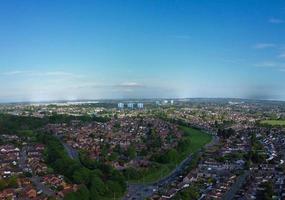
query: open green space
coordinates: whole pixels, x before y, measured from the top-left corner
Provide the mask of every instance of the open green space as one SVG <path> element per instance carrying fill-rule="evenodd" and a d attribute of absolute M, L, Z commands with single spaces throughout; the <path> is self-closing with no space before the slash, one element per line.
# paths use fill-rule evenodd
<path fill-rule="evenodd" d="M 280 126 L 285 126 L 285 120 L 264 120 L 259 123 L 263 125 Z"/>
<path fill-rule="evenodd" d="M 186 158 L 186 156 L 192 153 L 196 152 L 211 141 L 212 137 L 210 134 L 206 133 L 203 131 L 196 129 L 183 126 L 181 128 L 184 132 L 186 137 L 190 138 L 191 143 L 192 144 L 188 146 L 187 150 L 180 154 L 180 161 L 181 161 Z"/>
<path fill-rule="evenodd" d="M 129 180 L 130 183 L 151 183 L 156 181 L 166 176 L 171 173 L 172 169 L 173 171 L 177 165 L 182 161 L 190 154 L 192 154 L 198 151 L 204 146 L 211 141 L 212 136 L 200 130 L 183 126 L 180 126 L 181 130 L 183 130 L 184 134 L 184 139 L 189 139 L 190 141 L 190 145 L 188 145 L 182 150 L 184 151 L 178 151 L 178 156 L 176 160 L 166 164 L 156 163 L 155 167 L 153 167 L 149 169 L 141 171 L 143 174 L 142 178 L 141 178 L 134 180 Z"/>

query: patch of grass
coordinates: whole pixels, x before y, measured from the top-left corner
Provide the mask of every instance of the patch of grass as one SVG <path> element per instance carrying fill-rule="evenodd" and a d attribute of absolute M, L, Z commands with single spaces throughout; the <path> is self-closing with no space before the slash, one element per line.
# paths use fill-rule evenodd
<path fill-rule="evenodd" d="M 184 137 L 189 137 L 191 141 L 191 145 L 189 145 L 187 149 L 186 148 L 184 152 L 179 152 L 179 156 L 176 163 L 161 164 L 157 163 L 157 166 L 144 171 L 144 177 L 140 179 L 136 180 L 131 180 L 128 182 L 133 183 L 151 183 L 156 181 L 166 176 L 171 173 L 171 171 L 175 169 L 176 165 L 180 163 L 182 161 L 190 154 L 192 154 L 199 151 L 200 149 L 211 141 L 212 136 L 200 130 L 183 126 L 180 126 L 181 129 L 184 133 Z"/>
<path fill-rule="evenodd" d="M 180 153 L 180 157 L 179 160 L 181 161 L 186 158 L 189 154 L 194 153 L 201 149 L 201 148 L 207 144 L 211 141 L 212 136 L 200 130 L 183 126 L 179 127 L 184 131 L 185 135 L 185 137 L 189 137 L 191 141 L 191 145 L 189 145 L 187 149 L 182 153 Z"/>
<path fill-rule="evenodd" d="M 157 166 L 153 167 L 143 171 L 142 173 L 144 174 L 143 178 L 142 178 L 135 180 L 130 180 L 127 182 L 131 183 L 135 183 L 134 184 L 138 183 L 145 184 L 151 183 L 164 177 L 167 175 L 174 169 L 175 165 L 169 164 L 157 164 Z"/>
<path fill-rule="evenodd" d="M 264 120 L 259 123 L 263 125 L 280 126 L 285 126 L 285 120 Z"/>

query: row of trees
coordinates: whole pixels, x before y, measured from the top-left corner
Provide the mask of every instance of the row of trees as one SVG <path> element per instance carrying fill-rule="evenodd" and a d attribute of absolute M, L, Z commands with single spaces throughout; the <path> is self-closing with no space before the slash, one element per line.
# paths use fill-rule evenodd
<path fill-rule="evenodd" d="M 162 164 L 175 163 L 179 162 L 181 157 L 180 154 L 183 154 L 189 147 L 190 144 L 191 146 L 191 139 L 188 137 L 187 137 L 178 142 L 178 143 L 177 147 L 174 149 L 170 149 L 165 152 L 153 155 L 152 160 Z"/>
<path fill-rule="evenodd" d="M 108 165 L 101 164 L 96 162 L 92 163 L 92 166 L 87 167 L 83 165 L 77 160 L 70 159 L 67 154 L 64 148 L 58 139 L 53 136 L 45 134 L 39 134 L 37 139 L 47 146 L 45 153 L 45 158 L 47 162 L 53 168 L 56 173 L 63 174 L 67 179 L 69 181 L 80 185 L 80 189 L 76 192 L 68 194 L 65 198 L 67 200 L 96 200 L 102 197 L 113 197 L 113 195 L 121 196 L 124 192 L 126 190 L 126 186 L 124 178 L 122 174 Z"/>
<path fill-rule="evenodd" d="M 56 115 L 48 116 L 43 118 L 29 117 L 21 116 L 17 116 L 5 114 L 0 114 L 0 134 L 14 133 L 20 130 L 33 130 L 44 127 L 46 124 L 51 123 L 68 123 L 74 120 L 79 120 L 83 122 L 89 122 L 93 121 L 102 122 L 106 122 L 110 120 L 110 119 L 106 117 L 102 117 L 93 115 L 93 116 L 88 115 L 82 116 L 58 115 L 54 114 Z"/>
<path fill-rule="evenodd" d="M 69 194 L 64 198 L 67 200 L 93 200 L 102 199 L 102 197 L 122 196 L 122 195 L 126 189 L 126 185 L 124 177 L 120 172 L 107 165 L 101 164 L 95 161 L 88 166 L 83 165 L 77 160 L 69 158 L 61 142 L 55 137 L 49 134 L 39 133 L 39 130 L 49 123 L 68 123 L 74 120 L 80 120 L 81 122 L 92 121 L 97 121 L 104 122 L 110 119 L 107 118 L 94 116 L 80 116 L 80 117 L 61 115 L 54 115 L 49 117 L 41 118 L 16 116 L 4 114 L 0 114 L 0 134 L 17 134 L 21 136 L 32 138 L 37 142 L 42 143 L 46 145 L 44 156 L 46 161 L 53 170 L 56 173 L 64 175 L 67 181 L 80 185 L 79 191 Z M 0 181 L 0 189 L 16 186 L 17 182 L 15 178 L 13 177 L 4 181 Z M 85 158 L 88 162 L 87 158 Z"/>

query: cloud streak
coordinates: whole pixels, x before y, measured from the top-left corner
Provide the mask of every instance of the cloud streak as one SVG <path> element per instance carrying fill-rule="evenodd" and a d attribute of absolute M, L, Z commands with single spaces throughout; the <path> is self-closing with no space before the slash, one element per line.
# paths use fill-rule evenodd
<path fill-rule="evenodd" d="M 81 85 L 75 86 L 74 88 L 80 89 L 87 88 L 91 88 L 96 89 L 101 88 L 118 89 L 131 89 L 146 88 L 147 86 L 143 84 L 135 82 L 122 82 L 124 83 L 114 84 L 101 84 L 93 83 Z"/>
<path fill-rule="evenodd" d="M 84 76 L 68 72 L 62 71 L 49 71 L 45 72 L 33 71 L 7 71 L 9 72 L 4 72 L 0 74 L 0 75 L 5 76 L 25 76 L 42 77 L 64 77 L 77 78 L 82 77 Z"/>
<path fill-rule="evenodd" d="M 270 43 L 259 43 L 253 46 L 255 47 L 253 48 L 258 49 L 265 49 L 272 48 L 276 47 L 276 44 Z"/>
<path fill-rule="evenodd" d="M 285 63 L 279 62 L 265 61 L 267 62 L 264 62 L 258 63 L 253 66 L 257 67 L 262 68 L 272 69 L 279 72 L 285 72 Z"/>
<path fill-rule="evenodd" d="M 265 61 L 267 62 L 263 62 L 255 64 L 256 67 L 277 67 L 278 65 L 278 63 L 269 61 Z"/>
<path fill-rule="evenodd" d="M 140 88 L 145 87 L 145 85 L 135 82 L 126 82 L 116 85 L 114 85 L 114 87 L 123 88 Z"/>
<path fill-rule="evenodd" d="M 271 18 L 267 21 L 272 24 L 280 24 L 284 23 L 284 20 L 282 19 L 271 17 L 273 18 Z"/>

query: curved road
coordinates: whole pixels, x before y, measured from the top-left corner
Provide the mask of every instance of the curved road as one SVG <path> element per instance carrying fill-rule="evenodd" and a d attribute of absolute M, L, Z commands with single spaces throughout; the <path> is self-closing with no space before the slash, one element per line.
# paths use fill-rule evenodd
<path fill-rule="evenodd" d="M 167 176 L 153 183 L 149 184 L 128 184 L 128 190 L 126 194 L 122 199 L 125 200 L 142 200 L 151 196 L 160 188 L 173 182 L 178 178 L 189 164 L 191 163 L 192 159 L 192 154 L 191 154 L 186 158 Z M 70 158 L 74 159 L 78 159 L 78 154 L 77 150 L 73 148 L 69 145 L 65 143 L 59 135 L 55 136 L 60 140 L 67 152 Z M 218 142 L 218 137 L 214 135 L 213 134 L 212 141 L 204 146 L 207 147 L 205 148 L 212 146 Z"/>
<path fill-rule="evenodd" d="M 72 159 L 78 159 L 78 154 L 77 150 L 72 147 L 68 144 L 66 143 L 62 140 L 62 136 L 60 136 L 56 134 L 55 133 L 56 139 L 57 137 L 62 144 L 67 152 L 68 156 Z"/>
<path fill-rule="evenodd" d="M 129 184 L 128 187 L 128 191 L 123 200 L 142 200 L 147 198 L 153 195 L 158 189 L 175 181 L 183 172 L 191 162 L 192 160 L 192 154 L 190 154 L 187 158 L 182 161 L 169 175 L 151 184 Z M 205 149 L 216 144 L 219 140 L 217 136 L 213 135 L 212 140 L 211 142 L 205 145 Z"/>

